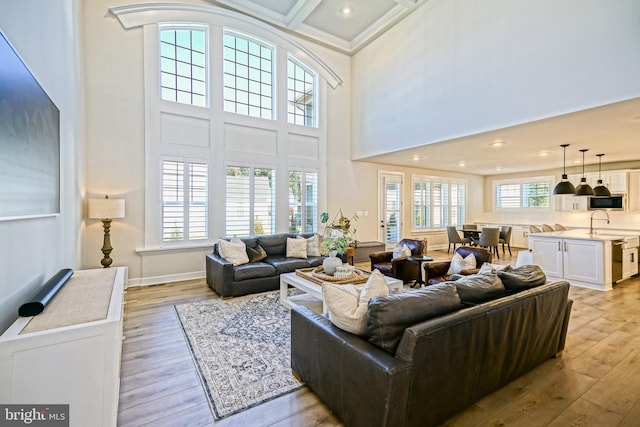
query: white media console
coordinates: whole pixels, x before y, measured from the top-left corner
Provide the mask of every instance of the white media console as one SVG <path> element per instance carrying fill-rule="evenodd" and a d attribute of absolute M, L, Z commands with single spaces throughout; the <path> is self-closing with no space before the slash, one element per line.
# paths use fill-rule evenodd
<path fill-rule="evenodd" d="M 70 426 L 116 426 L 118 405 L 123 324 L 123 296 L 127 275 L 127 267 L 76 271 L 40 315 L 31 317 L 19 317 L 0 338 L 0 401 L 4 404 L 69 404 L 69 414 Z"/>

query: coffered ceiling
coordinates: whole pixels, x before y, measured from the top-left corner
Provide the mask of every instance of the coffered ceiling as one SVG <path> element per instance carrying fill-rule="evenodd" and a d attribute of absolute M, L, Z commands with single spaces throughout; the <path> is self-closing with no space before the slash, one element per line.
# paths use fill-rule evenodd
<path fill-rule="evenodd" d="M 349 54 L 356 52 L 410 13 L 427 0 L 208 0 L 213 4 L 235 10 L 254 17 L 283 29 Z"/>

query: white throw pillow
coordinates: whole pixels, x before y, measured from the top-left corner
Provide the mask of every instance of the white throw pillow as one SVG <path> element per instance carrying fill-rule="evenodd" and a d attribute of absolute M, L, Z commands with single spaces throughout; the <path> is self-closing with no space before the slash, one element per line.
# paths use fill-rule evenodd
<path fill-rule="evenodd" d="M 509 264 L 493 264 L 486 262 L 484 262 L 479 271 L 478 274 L 484 274 L 495 273 L 504 269 L 508 267 L 511 268 Z"/>
<path fill-rule="evenodd" d="M 287 238 L 286 247 L 286 257 L 295 258 L 307 258 L 307 243 L 306 239 L 291 238 Z"/>
<path fill-rule="evenodd" d="M 405 244 L 400 245 L 399 243 L 394 246 L 393 251 L 392 259 L 407 257 L 411 255 L 411 251 L 409 247 Z"/>
<path fill-rule="evenodd" d="M 312 257 L 321 256 L 319 243 L 318 236 L 319 235 L 315 234 L 313 236 L 306 239 L 307 247 L 306 253 L 307 257 Z M 297 236 L 298 239 L 305 239 L 301 236 Z"/>
<path fill-rule="evenodd" d="M 218 240 L 218 250 L 221 257 L 230 262 L 235 266 L 245 264 L 249 262 L 249 258 L 246 252 L 246 247 L 245 243 L 240 240 L 237 236 L 233 236 L 230 242 L 223 239 Z"/>
<path fill-rule="evenodd" d="M 339 328 L 351 333 L 358 335 L 365 335 L 367 328 L 367 312 L 369 300 L 374 297 L 389 295 L 389 290 L 384 277 L 378 270 L 374 270 L 366 283 L 359 286 L 349 284 L 345 285 L 341 285 L 326 283 L 322 286 L 323 292 L 323 299 L 327 307 L 330 321 Z"/>
<path fill-rule="evenodd" d="M 463 259 L 461 255 L 456 252 L 452 258 L 449 269 L 447 275 L 455 274 L 459 273 L 464 270 L 475 269 L 476 267 L 476 259 L 474 254 L 472 253 Z"/>

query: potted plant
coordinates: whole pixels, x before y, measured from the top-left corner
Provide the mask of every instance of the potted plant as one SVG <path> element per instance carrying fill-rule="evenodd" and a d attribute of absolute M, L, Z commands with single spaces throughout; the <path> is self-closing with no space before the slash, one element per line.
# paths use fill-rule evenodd
<path fill-rule="evenodd" d="M 329 213 L 323 212 L 320 217 L 322 223 L 325 224 L 325 229 L 322 243 L 324 248 L 329 251 L 329 257 L 323 261 L 323 267 L 326 274 L 332 275 L 338 266 L 342 265 L 342 259 L 337 257 L 337 255 L 342 255 L 348 252 L 349 249 L 353 250 L 351 244 L 355 243 L 355 228 L 352 227 L 352 222 L 359 218 L 354 214 L 350 219 L 344 216 L 342 210 L 339 210 L 331 223 L 329 223 Z"/>

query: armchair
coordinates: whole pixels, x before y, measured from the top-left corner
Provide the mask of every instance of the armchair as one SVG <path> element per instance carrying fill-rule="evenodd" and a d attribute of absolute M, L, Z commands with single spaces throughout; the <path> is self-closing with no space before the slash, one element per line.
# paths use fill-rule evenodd
<path fill-rule="evenodd" d="M 406 283 L 414 281 L 418 277 L 419 267 L 418 263 L 409 261 L 406 257 L 393 259 L 393 251 L 381 251 L 372 253 L 369 256 L 371 264 L 371 271 L 377 269 L 385 275 L 399 279 Z M 398 243 L 401 245 L 406 244 L 411 251 L 411 256 L 421 256 L 423 252 L 423 245 L 422 241 L 411 239 L 403 239 Z"/>
<path fill-rule="evenodd" d="M 451 265 L 451 261 L 445 261 L 441 262 L 430 262 L 424 264 L 425 276 L 425 282 L 428 284 L 434 284 L 450 280 L 450 276 L 447 273 Z M 469 270 L 464 270 L 457 274 L 466 275 L 476 274 L 479 270 L 483 263 L 492 261 L 492 253 L 479 247 L 466 246 L 462 246 L 455 250 L 454 255 L 457 253 L 464 258 L 473 253 L 476 259 L 476 268 Z"/>

